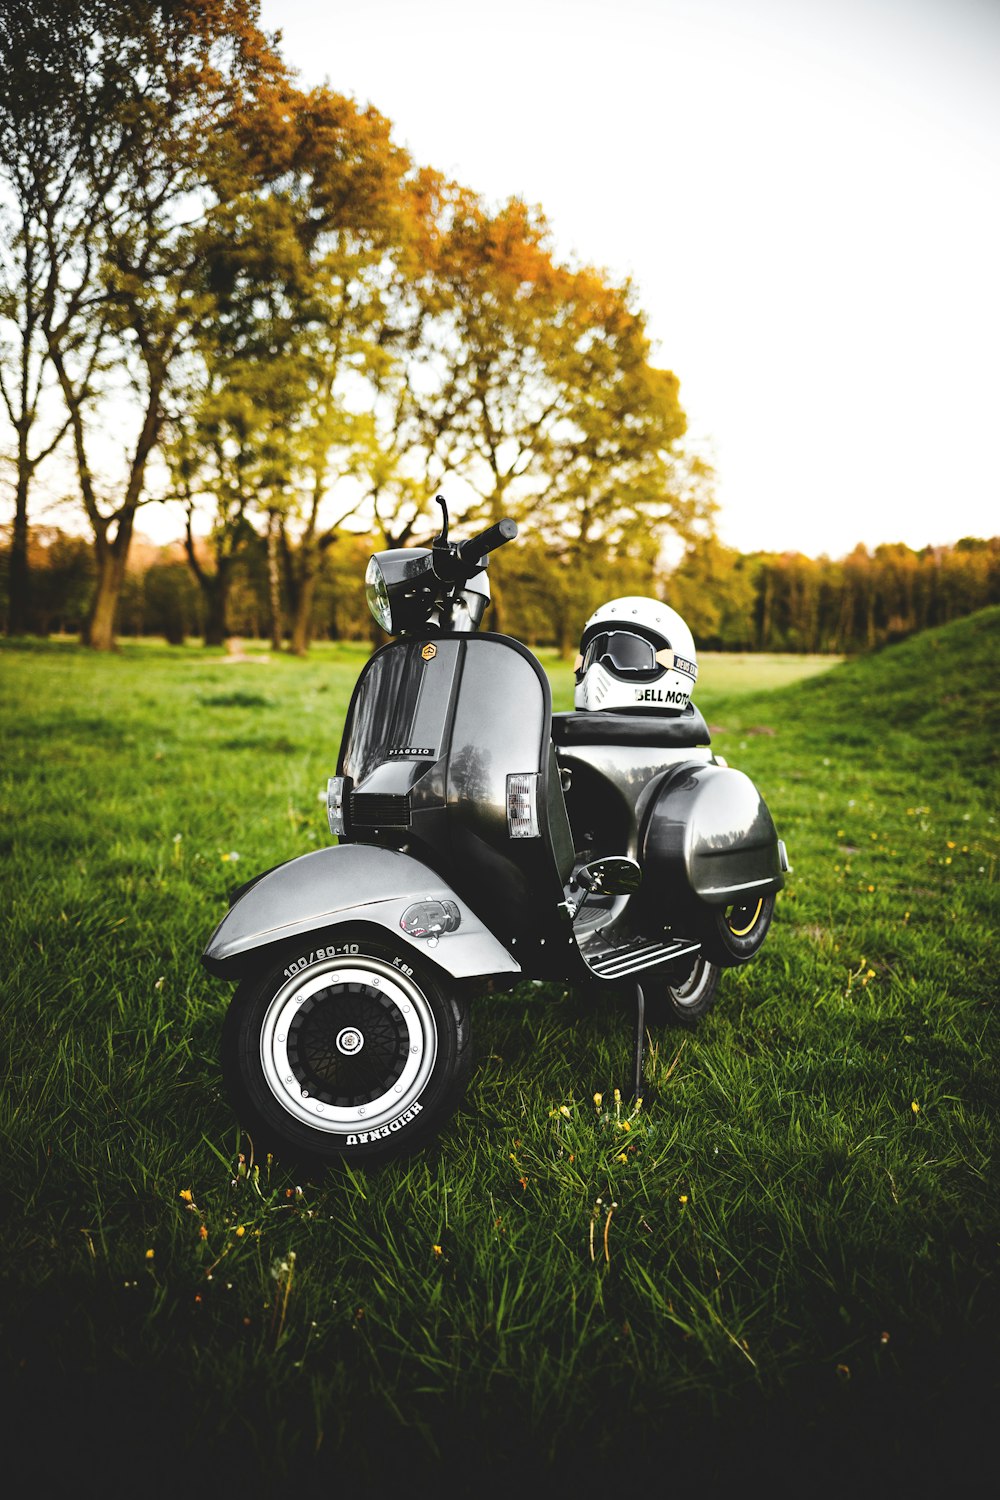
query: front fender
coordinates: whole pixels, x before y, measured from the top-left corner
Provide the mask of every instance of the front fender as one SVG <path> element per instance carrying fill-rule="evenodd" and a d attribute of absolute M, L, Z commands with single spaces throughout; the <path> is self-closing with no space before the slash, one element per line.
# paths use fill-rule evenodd
<path fill-rule="evenodd" d="M 520 972 L 520 965 L 441 878 L 416 859 L 401 852 L 365 844 L 343 844 L 307 853 L 271 870 L 245 888 L 215 930 L 201 958 L 212 975 L 238 979 L 257 965 L 262 950 L 358 921 L 385 928 L 394 941 L 417 952 L 455 978 Z M 426 938 L 413 938 L 400 928 L 400 918 L 408 906 L 421 898 L 453 901 L 461 913 L 458 930 L 441 935 L 436 947 L 430 947 Z"/>

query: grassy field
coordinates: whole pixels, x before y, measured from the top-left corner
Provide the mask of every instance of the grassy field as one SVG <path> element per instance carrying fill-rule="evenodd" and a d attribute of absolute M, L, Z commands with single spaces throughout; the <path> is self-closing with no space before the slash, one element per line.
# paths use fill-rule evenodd
<path fill-rule="evenodd" d="M 717 750 L 758 781 L 795 865 L 761 956 L 724 978 L 716 1009 L 697 1030 L 657 1033 L 650 1062 L 656 1102 L 636 1117 L 612 1103 L 628 1072 L 629 1020 L 624 1009 L 530 986 L 477 1003 L 475 1070 L 466 1107 L 433 1150 L 408 1165 L 300 1180 L 276 1162 L 239 1163 L 239 1133 L 220 1088 L 217 1041 L 229 990 L 203 973 L 198 956 L 233 883 L 328 840 L 320 799 L 363 648 L 323 647 L 311 660 L 233 663 L 193 648 L 128 645 L 116 659 L 94 659 L 67 645 L 1 648 L 5 1091 L 0 1185 L 5 1231 L 0 1317 L 7 1470 L 21 1468 L 37 1493 L 70 1476 L 80 1493 L 158 1494 L 222 1481 L 230 1493 L 300 1493 L 302 1485 L 407 1485 L 445 1471 L 444 1494 L 505 1494 L 531 1476 L 618 1490 L 696 1482 L 710 1495 L 757 1477 L 773 1494 L 927 1492 L 970 1479 L 987 1454 L 996 1402 L 998 1197 L 995 1149 L 1000 1109 L 996 991 L 1000 609 L 800 681 L 802 659 L 706 658 L 699 695 Z M 548 659 L 558 708 L 570 702 L 569 669 Z"/>

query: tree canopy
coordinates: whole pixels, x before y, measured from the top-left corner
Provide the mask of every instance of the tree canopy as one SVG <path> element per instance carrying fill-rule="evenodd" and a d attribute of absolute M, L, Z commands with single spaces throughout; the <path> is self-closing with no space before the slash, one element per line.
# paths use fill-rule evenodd
<path fill-rule="evenodd" d="M 1 393 L 16 442 L 10 628 L 24 628 L 28 502 L 36 471 L 65 439 L 94 547 L 94 590 L 84 637 L 97 648 L 112 645 L 138 508 L 156 498 L 176 501 L 187 530 L 189 563 L 204 597 L 207 638 L 224 636 L 233 559 L 259 537 L 267 539 L 272 637 L 306 650 L 321 561 L 349 529 L 371 528 L 396 545 L 427 536 L 433 493 L 446 483 L 453 507 L 477 524 L 513 514 L 549 571 L 548 599 L 562 637 L 582 599 L 615 559 L 649 587 L 665 540 L 689 540 L 710 530 L 712 502 L 680 449 L 686 426 L 676 375 L 658 366 L 634 286 L 558 258 L 544 211 L 513 199 L 498 206 L 408 157 L 383 116 L 327 88 L 301 90 L 260 25 L 255 0 L 160 4 L 99 0 L 12 0 L 0 21 L 0 195 L 4 208 Z M 119 442 L 115 465 L 101 436 L 112 424 Z"/>

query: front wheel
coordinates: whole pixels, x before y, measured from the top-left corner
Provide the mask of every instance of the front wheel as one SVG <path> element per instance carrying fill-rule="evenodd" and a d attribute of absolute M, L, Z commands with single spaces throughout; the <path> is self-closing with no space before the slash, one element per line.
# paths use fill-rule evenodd
<path fill-rule="evenodd" d="M 352 1161 L 363 1165 L 409 1154 L 437 1132 L 461 1101 L 471 1059 L 468 1001 L 444 989 L 433 973 L 406 955 L 363 937 L 345 942 L 339 932 L 335 944 L 242 983 L 236 992 L 223 1029 L 222 1059 L 224 1077 L 239 1118 L 257 1148 L 312 1162 Z"/>

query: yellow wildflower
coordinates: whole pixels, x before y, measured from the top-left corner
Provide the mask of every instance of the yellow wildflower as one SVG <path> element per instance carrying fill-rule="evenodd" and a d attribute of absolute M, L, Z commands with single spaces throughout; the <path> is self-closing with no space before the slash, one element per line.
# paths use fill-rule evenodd
<path fill-rule="evenodd" d="M 240 1225 L 235 1229 L 235 1233 L 236 1237 L 243 1237 L 246 1231 L 244 1226 Z"/>
<path fill-rule="evenodd" d="M 152 1248 L 148 1248 L 145 1253 L 145 1259 L 149 1261 L 153 1260 L 155 1256 L 155 1250 Z"/>
<path fill-rule="evenodd" d="M 602 1103 L 603 1097 L 602 1092 L 595 1092 L 593 1099 L 595 1106 L 599 1109 Z"/>
<path fill-rule="evenodd" d="M 920 1111 L 920 1104 L 915 1100 L 911 1102 L 911 1109 L 914 1114 L 918 1114 Z"/>
<path fill-rule="evenodd" d="M 431 1248 L 433 1253 L 437 1257 L 442 1256 L 443 1252 L 442 1246 L 439 1244 L 433 1244 Z"/>
<path fill-rule="evenodd" d="M 571 1112 L 568 1106 L 564 1105 L 560 1107 L 559 1112 L 567 1119 L 571 1118 Z"/>
<path fill-rule="evenodd" d="M 193 1192 L 189 1189 L 184 1189 L 179 1192 L 179 1197 L 187 1203 L 193 1203 Z"/>
<path fill-rule="evenodd" d="M 678 1200 L 681 1206 L 688 1204 L 689 1199 L 687 1194 L 680 1195 Z"/>

